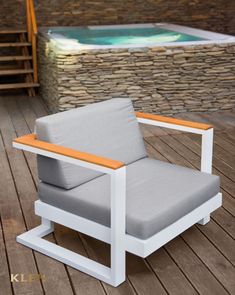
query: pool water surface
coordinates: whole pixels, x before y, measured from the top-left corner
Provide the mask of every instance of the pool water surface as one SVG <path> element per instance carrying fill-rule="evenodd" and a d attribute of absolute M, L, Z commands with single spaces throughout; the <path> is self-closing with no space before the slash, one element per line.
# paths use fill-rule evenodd
<path fill-rule="evenodd" d="M 91 29 L 87 27 L 83 28 L 79 28 L 63 29 L 64 28 L 50 30 L 50 34 L 62 35 L 64 37 L 77 40 L 81 44 L 104 45 L 124 45 L 141 44 L 145 44 L 177 42 L 199 41 L 207 39 L 187 34 L 156 27 L 134 28 L 130 28 L 100 29 Z"/>

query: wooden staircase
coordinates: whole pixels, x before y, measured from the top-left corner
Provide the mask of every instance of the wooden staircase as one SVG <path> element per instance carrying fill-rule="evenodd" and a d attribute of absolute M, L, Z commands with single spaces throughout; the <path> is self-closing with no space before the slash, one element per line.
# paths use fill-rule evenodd
<path fill-rule="evenodd" d="M 39 86 L 38 80 L 37 67 L 37 54 L 36 43 L 37 27 L 35 14 L 33 0 L 26 0 L 27 29 L 0 29 L 0 92 L 2 91 L 18 89 L 27 89 L 29 96 L 35 96 L 35 87 Z"/>

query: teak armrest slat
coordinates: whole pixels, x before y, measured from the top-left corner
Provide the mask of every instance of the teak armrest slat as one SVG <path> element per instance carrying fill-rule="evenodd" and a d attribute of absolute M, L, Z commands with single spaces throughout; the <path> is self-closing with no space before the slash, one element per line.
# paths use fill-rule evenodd
<path fill-rule="evenodd" d="M 94 164 L 98 165 L 115 170 L 124 166 L 126 165 L 122 162 L 110 159 L 79 151 L 54 144 L 42 141 L 36 139 L 36 134 L 30 134 L 15 139 L 14 142 L 17 143 L 29 146 L 58 154 L 73 158 L 79 160 L 88 162 Z"/>
<path fill-rule="evenodd" d="M 206 130 L 213 128 L 213 126 L 212 125 L 196 122 L 189 121 L 185 120 L 182 120 L 174 118 L 157 115 L 153 114 L 138 112 L 136 112 L 136 117 L 139 118 L 147 119 L 161 122 L 168 123 L 170 124 L 183 126 L 197 129 Z"/>

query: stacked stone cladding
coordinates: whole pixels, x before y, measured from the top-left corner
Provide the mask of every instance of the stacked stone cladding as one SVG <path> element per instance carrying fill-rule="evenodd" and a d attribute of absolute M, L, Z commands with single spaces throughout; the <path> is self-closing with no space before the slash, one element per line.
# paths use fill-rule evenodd
<path fill-rule="evenodd" d="M 42 36 L 39 39 L 39 70 L 41 94 L 52 112 L 62 111 L 115 97 L 130 97 L 133 101 L 136 110 L 164 114 L 175 114 L 181 112 L 205 112 L 231 109 L 235 107 L 235 43 L 163 47 L 120 49 L 84 50 L 72 54 L 67 52 L 58 52 L 49 46 L 49 41 Z"/>

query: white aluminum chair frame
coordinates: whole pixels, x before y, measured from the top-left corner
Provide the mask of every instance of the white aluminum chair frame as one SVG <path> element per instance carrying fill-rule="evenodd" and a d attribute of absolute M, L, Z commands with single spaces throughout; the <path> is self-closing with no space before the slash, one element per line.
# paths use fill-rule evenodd
<path fill-rule="evenodd" d="M 91 163 L 26 145 L 21 143 L 13 142 L 13 147 L 31 152 L 102 172 L 110 175 L 111 187 L 111 227 L 108 227 L 68 212 L 45 203 L 39 200 L 35 202 L 35 214 L 41 216 L 42 221 L 41 225 L 22 234 L 17 237 L 17 242 L 33 249 L 73 267 L 113 286 L 117 286 L 125 280 L 125 251 L 129 252 L 144 258 L 196 223 L 203 225 L 210 221 L 210 213 L 219 208 L 222 204 L 222 195 L 220 192 L 212 198 L 167 227 L 146 240 L 137 238 L 125 233 L 126 193 L 126 167 L 122 167 L 115 170 Z M 98 239 L 111 245 L 111 264 L 110 268 L 48 241 L 42 238 L 54 231 L 53 223 L 55 222 Z M 139 123 L 148 124 L 161 127 L 174 129 L 203 135 L 202 136 L 201 167 L 201 171 L 211 173 L 212 167 L 213 129 L 204 130 L 147 119 L 141 118 L 137 118 Z"/>

